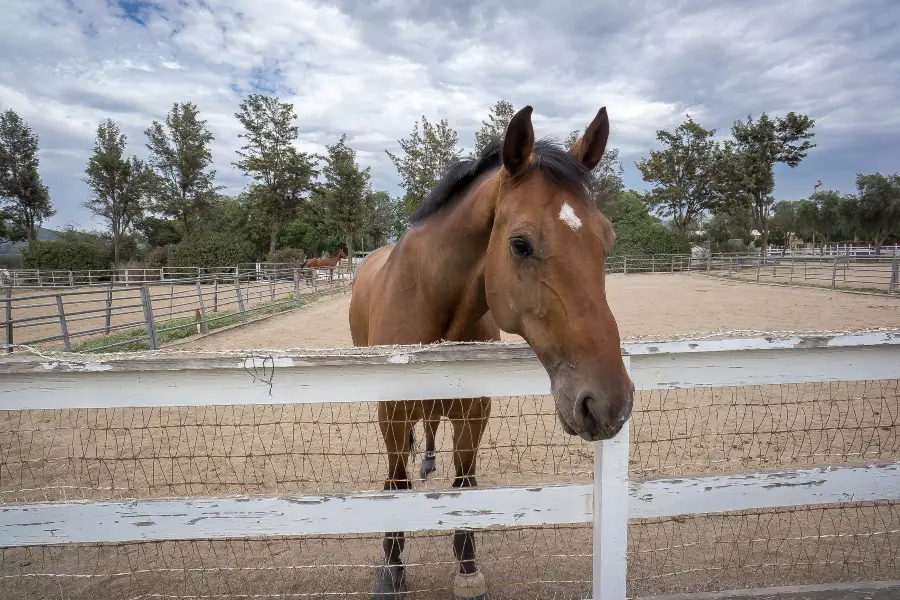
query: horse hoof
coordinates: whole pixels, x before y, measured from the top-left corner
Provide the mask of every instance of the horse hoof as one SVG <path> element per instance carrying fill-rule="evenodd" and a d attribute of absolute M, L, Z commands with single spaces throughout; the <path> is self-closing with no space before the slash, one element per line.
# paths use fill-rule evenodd
<path fill-rule="evenodd" d="M 420 471 L 420 479 L 426 479 L 428 474 L 436 471 L 435 460 L 435 456 L 426 456 L 423 460 L 421 464 Z"/>
<path fill-rule="evenodd" d="M 454 595 L 457 600 L 489 600 L 484 575 L 479 570 L 469 574 L 457 573 L 454 580 Z"/>
<path fill-rule="evenodd" d="M 375 581 L 373 585 L 371 597 L 372 600 L 401 600 L 401 594 L 405 594 L 408 590 L 405 579 L 405 568 L 401 565 L 390 565 L 386 566 L 379 566 L 376 571 Z"/>

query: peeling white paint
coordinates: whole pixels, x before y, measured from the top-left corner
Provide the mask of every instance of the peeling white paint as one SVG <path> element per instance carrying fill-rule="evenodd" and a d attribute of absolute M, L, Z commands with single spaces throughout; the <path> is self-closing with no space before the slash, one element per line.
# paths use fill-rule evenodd
<path fill-rule="evenodd" d="M 59 370 L 79 372 L 101 372 L 114 370 L 111 365 L 100 363 L 82 363 L 84 364 L 65 362 L 54 361 L 52 362 L 44 362 L 40 364 L 45 370 L 50 371 Z"/>
<path fill-rule="evenodd" d="M 239 368 L 250 369 L 260 369 L 268 367 L 292 367 L 296 365 L 291 357 L 288 357 L 254 356 L 245 358 L 243 362 L 238 365 Z"/>
<path fill-rule="evenodd" d="M 396 352 L 373 363 L 319 366 L 286 357 L 265 360 L 260 356 L 237 363 L 201 369 L 186 358 L 182 370 L 176 362 L 166 370 L 129 369 L 129 364 L 96 365 L 73 372 L 63 363 L 51 370 L 34 363 L 30 372 L 0 373 L 0 410 L 23 410 L 168 406 L 202 406 L 242 404 L 303 404 L 325 402 L 366 402 L 490 396 L 542 395 L 551 393 L 551 380 L 535 356 L 498 356 L 495 360 L 479 355 L 477 360 L 466 360 L 469 350 L 458 350 L 456 360 L 445 362 L 412 361 L 412 354 Z M 767 385 L 794 383 L 894 379 L 900 377 L 900 346 L 895 339 L 883 345 L 773 348 L 753 350 L 690 351 L 667 353 L 663 345 L 654 345 L 660 351 L 630 355 L 630 375 L 638 390 Z M 272 379 L 273 387 L 258 379 Z M 398 378 L 397 368 L 404 369 Z"/>
<path fill-rule="evenodd" d="M 577 231 L 582 226 L 582 222 L 576 214 L 573 208 L 568 203 L 564 203 L 559 212 L 559 219 L 569 226 L 573 231 Z"/>
<path fill-rule="evenodd" d="M 388 362 L 392 364 L 408 364 L 410 361 L 410 355 L 406 354 L 393 354 L 388 357 Z"/>
<path fill-rule="evenodd" d="M 627 439 L 618 437 L 598 444 L 606 450 L 595 458 L 605 465 L 610 479 L 598 480 L 599 493 L 606 494 L 595 510 L 593 484 L 565 484 L 460 490 L 408 491 L 277 497 L 197 497 L 108 501 L 69 501 L 5 505 L 0 513 L 0 547 L 69 543 L 109 543 L 148 540 L 373 533 L 402 530 L 407 531 L 473 529 L 500 526 L 538 526 L 596 522 L 599 516 L 608 524 L 595 530 L 601 537 L 600 549 L 619 557 L 624 554 L 625 537 L 609 536 L 629 519 L 650 518 L 848 502 L 900 500 L 900 462 L 838 467 L 831 466 L 627 482 Z M 623 451 L 610 454 L 617 440 Z"/>

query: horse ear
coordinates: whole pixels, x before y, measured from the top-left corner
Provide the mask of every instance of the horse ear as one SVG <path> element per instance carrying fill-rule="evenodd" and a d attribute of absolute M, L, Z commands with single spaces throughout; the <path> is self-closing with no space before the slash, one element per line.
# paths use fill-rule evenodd
<path fill-rule="evenodd" d="M 534 147 L 534 133 L 531 121 L 533 109 L 529 104 L 516 113 L 510 121 L 506 131 L 503 143 L 502 154 L 503 165 L 506 171 L 512 176 L 520 175 L 525 170 Z"/>
<path fill-rule="evenodd" d="M 606 107 L 602 107 L 586 130 L 583 136 L 576 141 L 568 152 L 578 159 L 589 169 L 594 169 L 600 161 L 605 150 L 609 134 L 609 122 Z"/>

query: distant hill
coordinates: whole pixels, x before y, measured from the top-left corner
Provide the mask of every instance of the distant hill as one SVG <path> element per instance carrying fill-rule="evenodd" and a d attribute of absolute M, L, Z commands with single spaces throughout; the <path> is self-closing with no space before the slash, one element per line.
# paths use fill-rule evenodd
<path fill-rule="evenodd" d="M 0 254 L 20 254 L 22 249 L 27 247 L 27 241 L 20 242 L 6 242 L 0 243 Z M 55 230 L 47 228 L 42 228 L 38 231 L 37 240 L 42 241 L 52 241 L 60 238 L 61 234 Z"/>

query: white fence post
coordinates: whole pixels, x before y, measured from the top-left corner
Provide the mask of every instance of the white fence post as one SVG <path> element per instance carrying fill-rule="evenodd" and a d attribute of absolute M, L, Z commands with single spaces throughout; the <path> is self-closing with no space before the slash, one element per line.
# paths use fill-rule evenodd
<path fill-rule="evenodd" d="M 629 485 L 628 466 L 631 419 L 614 439 L 594 443 L 593 539 L 592 600 L 625 600 L 627 584 L 627 542 Z M 626 369 L 630 373 L 630 356 L 622 356 Z"/>

